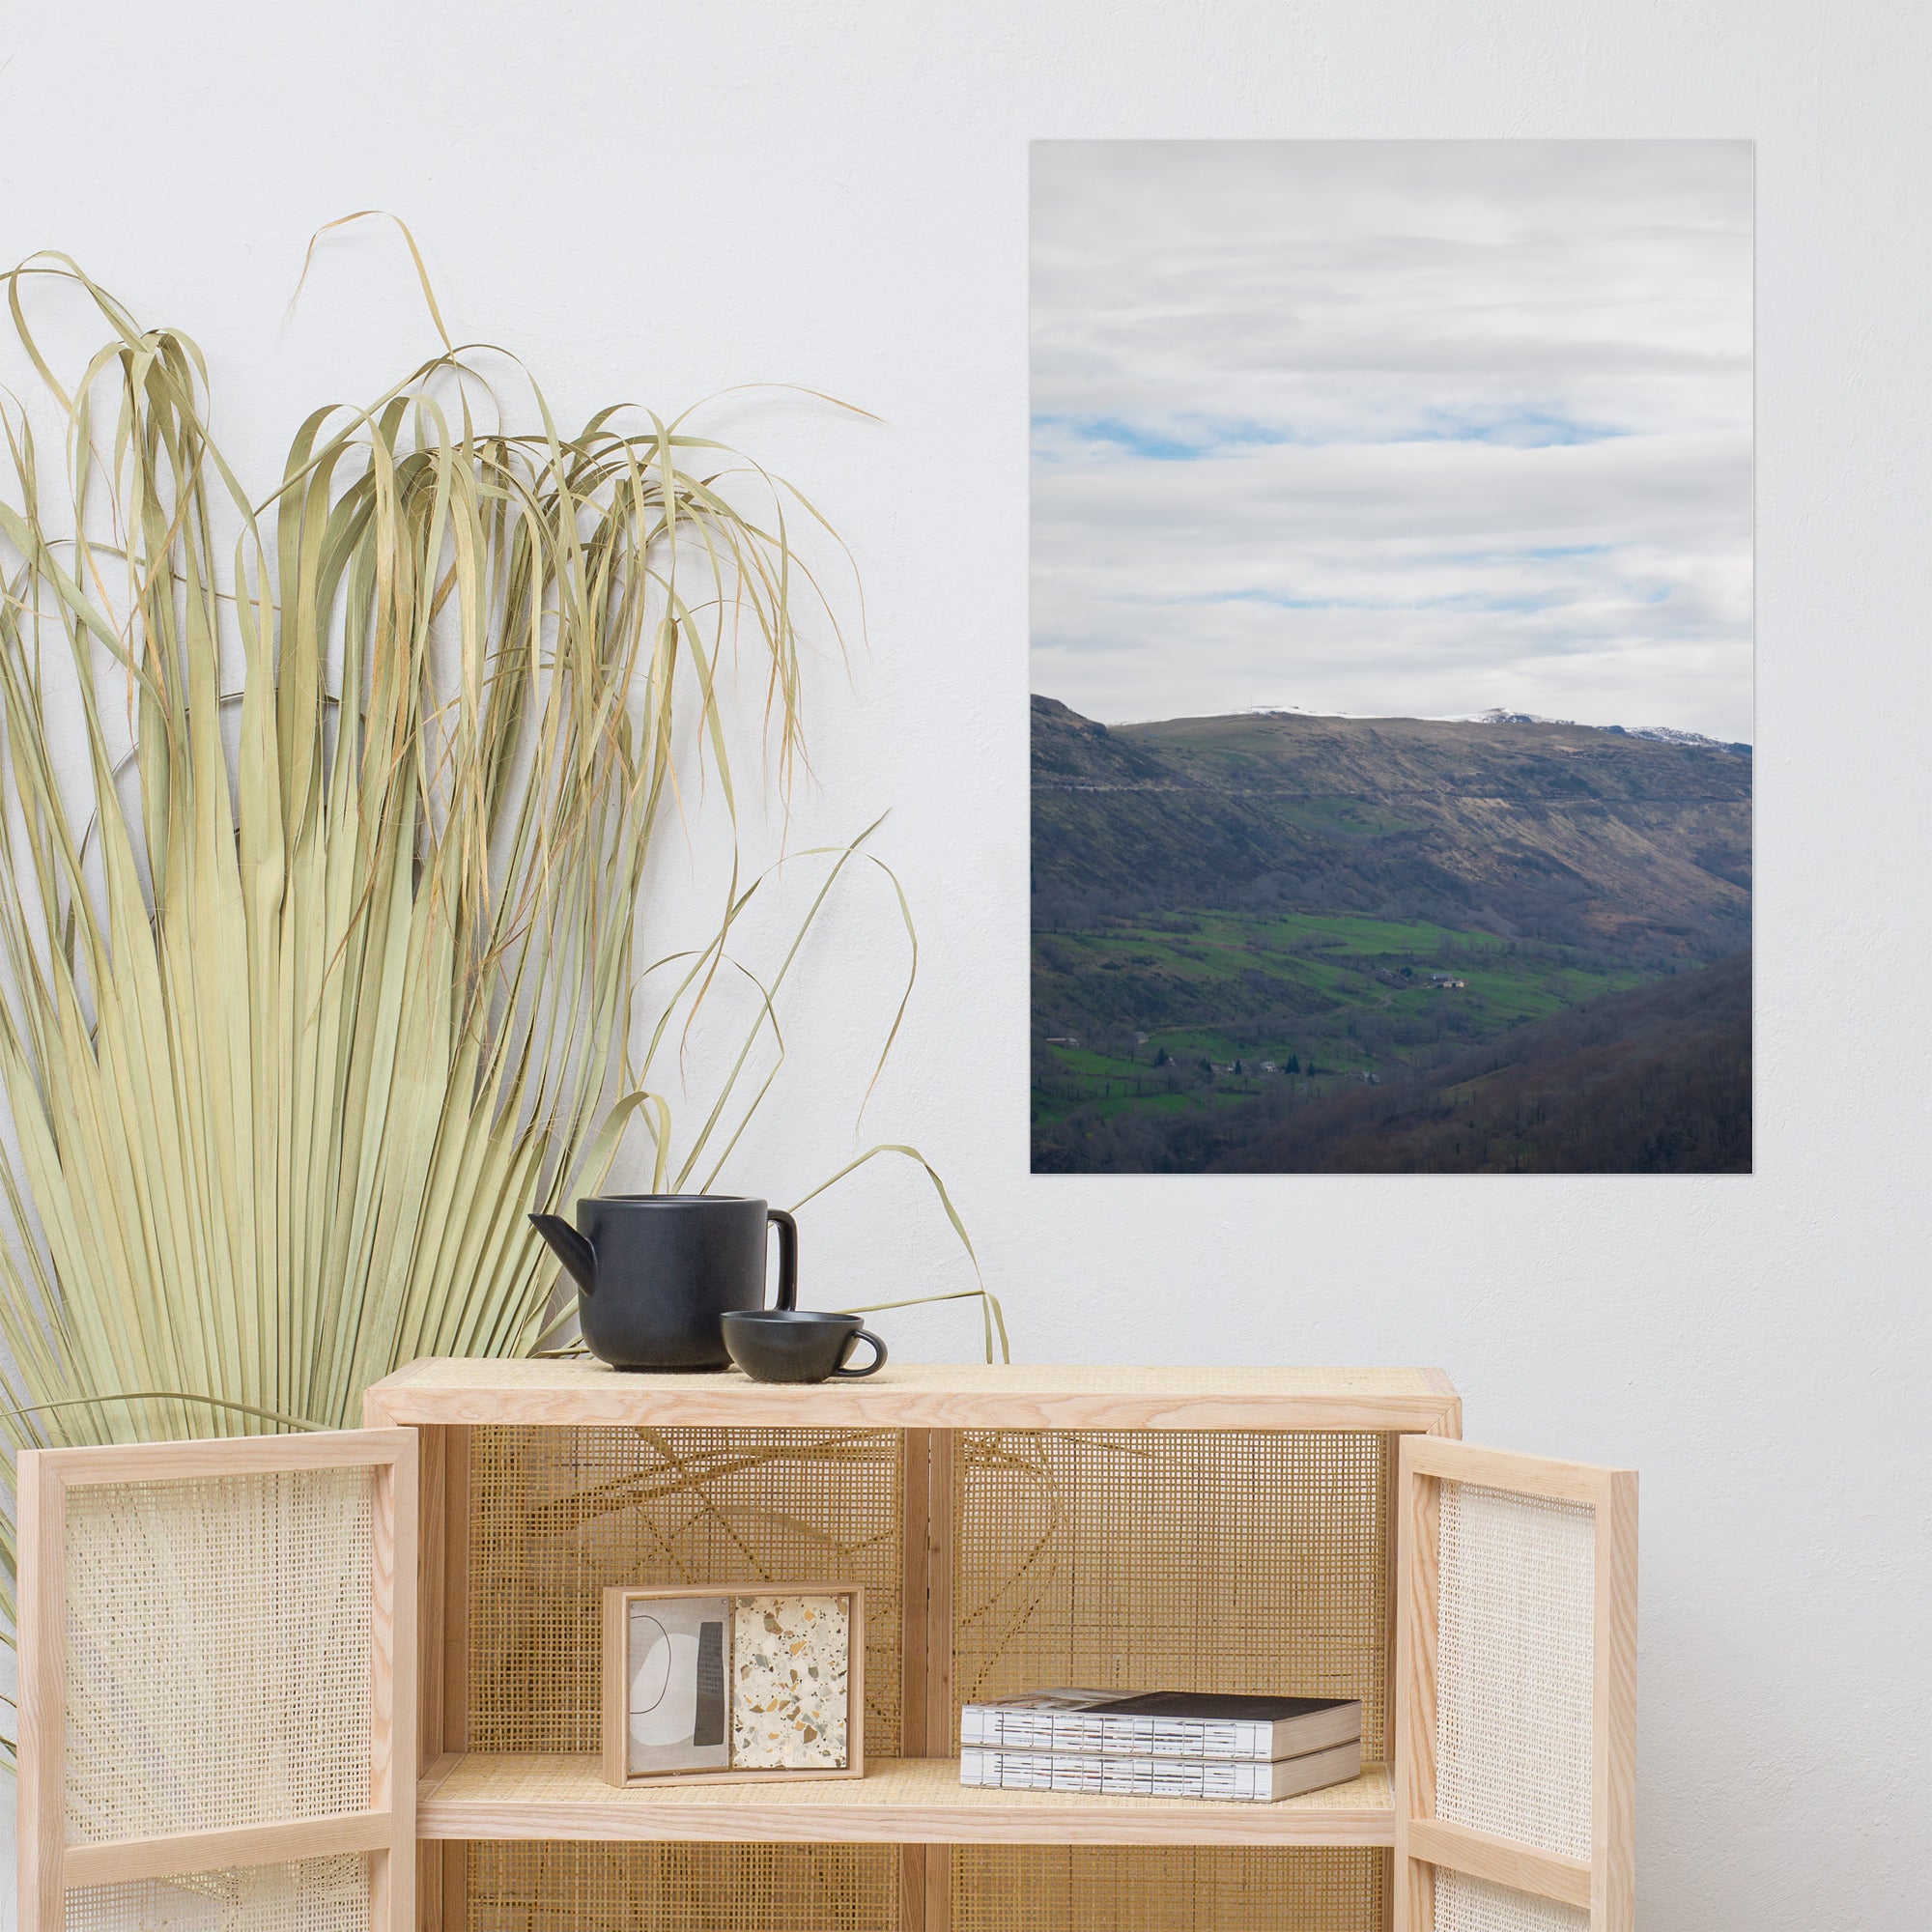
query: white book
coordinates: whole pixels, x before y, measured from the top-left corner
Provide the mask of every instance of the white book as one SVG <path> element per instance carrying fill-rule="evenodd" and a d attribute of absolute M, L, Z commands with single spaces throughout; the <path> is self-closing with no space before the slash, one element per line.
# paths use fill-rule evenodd
<path fill-rule="evenodd" d="M 967 1704 L 962 1707 L 961 1745 L 1022 1750 L 1056 1750 L 1133 1756 L 1236 1759 L 1265 1763 L 1326 1748 L 1360 1737 L 1361 1710 L 1359 1700 L 1163 1692 L 1132 1694 L 1065 1687 Z"/>
<path fill-rule="evenodd" d="M 1360 1773 L 1360 1744 L 1358 1739 L 1324 1749 L 1270 1762 L 1199 1760 L 963 1747 L 961 1757 L 961 1784 L 974 1787 L 1117 1796 L 1148 1796 L 1230 1802 L 1269 1803 L 1355 1778 Z"/>

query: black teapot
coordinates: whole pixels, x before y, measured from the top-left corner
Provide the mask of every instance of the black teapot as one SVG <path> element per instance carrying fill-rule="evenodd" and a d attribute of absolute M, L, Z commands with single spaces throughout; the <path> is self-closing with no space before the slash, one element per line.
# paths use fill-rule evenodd
<path fill-rule="evenodd" d="M 528 1218 L 578 1284 L 580 1324 L 586 1349 L 609 1365 L 623 1370 L 709 1371 L 730 1366 L 720 1321 L 726 1312 L 756 1310 L 766 1303 L 767 1228 L 776 1225 L 780 1238 L 779 1310 L 797 1306 L 797 1234 L 792 1215 L 758 1199 L 709 1195 L 622 1195 L 580 1199 L 574 1228 L 557 1214 L 532 1213 Z"/>

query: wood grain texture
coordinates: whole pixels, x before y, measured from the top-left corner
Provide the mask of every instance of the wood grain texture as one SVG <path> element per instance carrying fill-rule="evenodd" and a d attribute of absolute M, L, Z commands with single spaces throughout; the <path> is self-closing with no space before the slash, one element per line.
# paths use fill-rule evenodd
<path fill-rule="evenodd" d="M 1637 1478 L 1634 1471 L 1612 1471 L 1606 1494 L 1597 1509 L 1595 1557 L 1598 1595 L 1595 1617 L 1595 1731 L 1592 1771 L 1594 1884 L 1590 1901 L 1593 1932 L 1634 1932 L 1635 1921 L 1634 1826 L 1637 1667 Z"/>
<path fill-rule="evenodd" d="M 467 1889 L 469 1846 L 461 1841 L 419 1842 L 416 1932 L 467 1932 Z"/>
<path fill-rule="evenodd" d="M 901 1460 L 901 1705 L 899 1756 L 915 1758 L 942 1754 L 945 1747 L 928 1743 L 925 1685 L 928 1669 L 927 1628 L 927 1577 L 931 1432 L 911 1429 L 903 1434 Z M 901 1932 L 919 1932 L 902 1926 Z"/>
<path fill-rule="evenodd" d="M 469 1468 L 470 1438 L 469 1430 L 425 1426 L 411 1431 L 417 1438 L 416 1521 L 416 1758 L 419 1776 L 440 1753 L 461 1751 L 467 1745 Z M 452 1872 L 461 1880 L 465 1861 L 435 1853 L 416 1861 L 416 1922 L 426 1932 L 463 1932 L 461 1889 L 450 1894 Z M 364 1401 L 364 1418 L 369 1427 L 392 1427 L 373 1391 Z"/>
<path fill-rule="evenodd" d="M 414 1932 L 418 1902 L 415 1769 L 419 1761 L 421 1633 L 420 1612 L 420 1437 L 416 1430 L 403 1428 L 360 1434 L 393 1441 L 393 1455 L 376 1465 L 372 1528 L 371 1684 L 371 1805 L 388 1812 L 387 1838 L 370 1860 L 370 1932 Z"/>
<path fill-rule="evenodd" d="M 865 1698 L 865 1595 L 862 1587 L 853 1584 L 849 1589 L 847 1688 L 847 1771 L 826 1775 L 864 1777 L 866 1765 L 865 1737 L 866 1703 Z M 797 1595 L 838 1594 L 802 1587 Z"/>
<path fill-rule="evenodd" d="M 407 1455 L 376 1470 L 371 1527 L 370 1803 L 377 1809 L 389 1808 L 392 1794 L 412 1783 L 416 1766 L 415 1732 L 417 1659 L 416 1592 L 411 1585 L 416 1565 L 415 1433 L 405 1431 Z"/>
<path fill-rule="evenodd" d="M 600 1663 L 600 1732 L 602 1772 L 607 1782 L 619 1789 L 629 1783 L 628 1715 L 627 1705 L 629 1593 L 620 1586 L 606 1586 L 602 1596 Z"/>
<path fill-rule="evenodd" d="M 439 1742 L 440 1749 L 461 1752 L 469 1746 L 469 1568 L 471 1522 L 471 1434 L 467 1428 L 444 1431 L 446 1440 L 442 1492 L 444 1527 L 442 1542 L 442 1724 Z"/>
<path fill-rule="evenodd" d="M 51 1452 L 21 1451 L 16 1469 L 17 1837 L 16 1871 L 19 1932 L 64 1932 L 65 1769 L 65 1492 Z"/>
<path fill-rule="evenodd" d="M 953 1751 L 957 1713 L 954 1697 L 953 1586 L 959 1466 L 955 1433 L 936 1430 L 930 1439 L 926 1518 L 925 1644 L 927 1662 L 924 1683 L 926 1755 L 943 1758 Z"/>
<path fill-rule="evenodd" d="M 445 1569 L 446 1509 L 444 1490 L 446 1461 L 451 1440 L 459 1433 L 429 1426 L 418 1431 L 418 1536 L 417 1558 L 418 1608 L 417 1686 L 418 1699 L 418 1776 L 442 1747 L 445 1683 L 444 1659 L 447 1580 Z M 364 1418 L 372 1413 L 372 1405 L 365 1399 Z"/>
<path fill-rule="evenodd" d="M 1410 1820 L 1406 1839 L 1408 1855 L 1435 1866 L 1444 1866 L 1489 1882 L 1587 1910 L 1592 1896 L 1592 1863 L 1536 1850 L 1508 1839 L 1435 1819 Z"/>
<path fill-rule="evenodd" d="M 417 1839 L 417 1917 L 415 1932 L 467 1932 L 468 1845 L 458 1841 L 429 1841 Z M 462 1762 L 456 1753 L 439 1753 L 430 1759 L 418 1783 L 418 1803 Z"/>
<path fill-rule="evenodd" d="M 1395 1833 L 1393 1916 L 1396 1932 L 1433 1932 L 1435 1918 L 1434 1869 L 1410 1850 L 1412 1822 L 1432 1817 L 1435 1811 L 1437 1637 L 1439 1600 L 1439 1501 L 1436 1482 L 1415 1472 L 1420 1438 L 1406 1435 L 1398 1445 L 1398 1488 L 1393 1500 L 1398 1541 L 1397 1665 L 1395 1684 L 1394 1762 Z"/>
<path fill-rule="evenodd" d="M 418 1762 L 418 1553 L 419 1443 L 414 1430 L 398 1430 L 394 1460 L 377 1465 L 372 1524 L 370 1804 L 388 1818 L 388 1834 L 381 1856 L 372 1862 L 371 1932 L 403 1932 L 414 1922 L 416 1902 L 415 1773 Z"/>
<path fill-rule="evenodd" d="M 953 1860 L 952 1844 L 929 1844 L 923 1848 L 924 1873 L 923 1932 L 951 1932 L 952 1920 Z"/>
<path fill-rule="evenodd" d="M 371 1397 L 392 1422 L 473 1426 L 640 1426 L 1145 1429 L 1427 1430 L 1439 1424 L 1457 1401 L 1439 1371 L 1379 1368 L 1111 1368 L 893 1364 L 873 1377 L 810 1385 L 759 1384 L 732 1372 L 696 1377 L 617 1372 L 592 1360 L 531 1361 L 430 1359 L 410 1365 L 372 1388 Z"/>
<path fill-rule="evenodd" d="M 953 1430 L 933 1431 L 928 1441 L 924 1538 L 924 1726 L 927 1755 L 950 1762 L 956 1711 L 954 1699 L 953 1571 L 957 1508 L 957 1435 Z M 924 1847 L 921 1932 L 952 1932 L 952 1856 L 951 1841 Z"/>
<path fill-rule="evenodd" d="M 266 1473 L 319 1470 L 394 1463 L 402 1455 L 415 1456 L 413 1432 L 393 1427 L 349 1431 L 319 1431 L 287 1435 L 75 1447 L 38 1452 L 56 1461 L 64 1485 L 163 1482 Z"/>
<path fill-rule="evenodd" d="M 906 1845 L 900 1848 L 898 1855 L 899 1894 L 896 1932 L 925 1932 L 925 1897 L 927 1846 Z"/>
<path fill-rule="evenodd" d="M 320 1818 L 69 1846 L 65 1858 L 68 1887 L 93 1886 L 352 1853 L 389 1852 L 392 1833 L 391 1816 L 386 1810 L 373 1809 Z"/>
<path fill-rule="evenodd" d="M 1383 1636 L 1381 1665 L 1382 1747 L 1392 1764 L 1397 1752 L 1400 1727 L 1395 1696 L 1402 1635 L 1401 1604 L 1403 1581 L 1400 1534 L 1403 1492 L 1400 1464 L 1400 1435 L 1388 1434 L 1380 1441 L 1383 1595 L 1382 1600 Z M 1382 1919 L 1373 1932 L 1392 1932 L 1393 1887 L 1387 1889 Z"/>
<path fill-rule="evenodd" d="M 418 1772 L 441 1751 L 462 1749 L 467 1746 L 468 1548 L 469 1432 L 466 1430 L 426 1426 L 409 1431 L 417 1437 L 416 1680 Z M 380 1403 L 365 1400 L 365 1415 L 383 1415 Z"/>
<path fill-rule="evenodd" d="M 1404 1439 L 1404 1467 L 1414 1476 L 1433 1476 L 1521 1495 L 1542 1496 L 1598 1506 L 1609 1496 L 1612 1477 L 1632 1473 L 1595 1465 L 1486 1448 L 1440 1436 L 1427 1435 Z"/>
<path fill-rule="evenodd" d="M 876 1760 L 863 1780 L 796 1779 L 787 1784 L 728 1782 L 723 1777 L 614 1789 L 604 1780 L 597 1756 L 469 1756 L 418 1795 L 418 1828 L 425 1838 L 465 1838 L 949 1844 L 959 1843 L 1135 1845 L 1391 1845 L 1394 1808 L 1386 1767 L 1369 1766 L 1356 1780 L 1270 1805 L 981 1790 L 960 1786 L 956 1760 Z"/>
<path fill-rule="evenodd" d="M 469 1731 L 472 1435 L 466 1427 L 435 1430 L 443 1442 L 443 1468 L 440 1493 L 442 1520 L 441 1542 L 440 1680 L 441 1727 L 433 1742 L 440 1751 L 460 1753 L 469 1747 Z M 439 1889 L 439 1911 L 446 1932 L 467 1932 L 468 1852 L 463 1846 L 450 1846 L 429 1861 L 429 1884 Z M 419 1874 L 418 1899 L 424 1895 L 424 1883 Z"/>
<path fill-rule="evenodd" d="M 1382 1917 L 1383 1932 L 1434 1932 L 1434 1876 L 1428 1864 L 1411 1865 L 1404 1840 L 1405 1822 L 1411 1814 L 1401 1800 L 1406 1734 L 1409 1728 L 1402 1692 L 1405 1647 L 1417 1624 L 1406 1612 L 1410 1587 L 1410 1565 L 1405 1553 L 1405 1524 L 1412 1537 L 1423 1531 L 1430 1553 L 1426 1584 L 1429 1639 L 1426 1656 L 1414 1660 L 1426 1676 L 1429 1712 L 1425 1736 L 1426 1759 L 1416 1759 L 1416 1770 L 1434 1783 L 1435 1561 L 1434 1555 L 1436 1529 L 1433 1487 L 1425 1500 L 1426 1520 L 1419 1523 L 1410 1520 L 1410 1486 L 1404 1473 L 1402 1454 L 1403 1432 L 1388 1437 L 1388 1499 L 1387 1514 L 1389 1641 L 1385 1669 L 1390 1702 L 1390 1747 L 1397 1789 L 1397 1840 Z M 1461 1440 L 1463 1404 L 1444 1371 L 1425 1370 L 1445 1406 L 1422 1433 L 1441 1439 Z M 1395 1883 L 1395 1872 L 1406 1872 L 1405 1884 Z"/>
<path fill-rule="evenodd" d="M 942 1757 L 951 1749 L 952 1722 L 951 1543 L 952 1449 L 955 1438 L 950 1432 L 905 1431 L 903 1447 L 901 1758 Z M 899 1932 L 949 1932 L 951 1910 L 951 1847 L 914 1844 L 901 1849 Z"/>

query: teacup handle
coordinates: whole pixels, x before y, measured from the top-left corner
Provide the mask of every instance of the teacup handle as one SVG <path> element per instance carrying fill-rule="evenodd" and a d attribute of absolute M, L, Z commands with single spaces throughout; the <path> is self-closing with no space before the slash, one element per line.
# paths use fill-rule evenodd
<path fill-rule="evenodd" d="M 834 1376 L 851 1378 L 860 1378 L 876 1373 L 887 1361 L 887 1349 L 882 1340 L 870 1331 L 862 1329 L 849 1339 L 839 1366 L 833 1371 Z M 854 1369 L 842 1365 L 860 1342 L 870 1343 L 875 1352 L 872 1360 L 866 1368 Z"/>

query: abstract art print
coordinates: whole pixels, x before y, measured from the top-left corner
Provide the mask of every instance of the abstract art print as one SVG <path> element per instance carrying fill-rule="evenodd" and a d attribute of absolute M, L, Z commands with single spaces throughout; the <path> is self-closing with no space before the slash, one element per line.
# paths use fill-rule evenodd
<path fill-rule="evenodd" d="M 1053 142 L 1034 147 L 1032 202 L 1032 1107 L 1035 1172 L 1735 1173 L 1751 1169 L 1752 435 L 1752 149 L 1745 142 Z"/>
<path fill-rule="evenodd" d="M 726 1658 L 732 1607 L 729 1597 L 686 1595 L 629 1601 L 625 1607 L 628 1620 L 626 1709 L 629 1748 L 625 1766 L 626 1776 L 724 1769 L 730 1764 Z"/>

